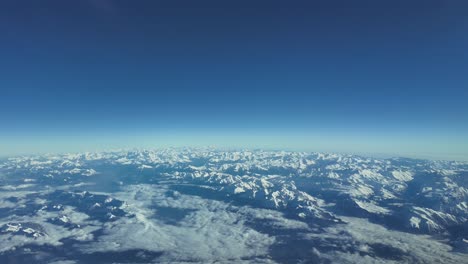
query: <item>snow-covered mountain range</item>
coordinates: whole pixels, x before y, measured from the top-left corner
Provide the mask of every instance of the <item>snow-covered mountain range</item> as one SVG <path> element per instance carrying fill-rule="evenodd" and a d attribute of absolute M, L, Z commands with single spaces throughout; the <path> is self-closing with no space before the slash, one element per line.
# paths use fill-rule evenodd
<path fill-rule="evenodd" d="M 112 194 L 124 186 L 135 185 L 170 186 L 170 194 L 196 195 L 205 199 L 216 200 L 243 206 L 281 212 L 288 219 L 305 223 L 311 228 L 321 228 L 349 223 L 349 217 L 363 219 L 387 229 L 414 234 L 423 234 L 445 240 L 455 251 L 467 253 L 468 246 L 468 163 L 451 161 L 436 161 L 401 158 L 383 159 L 348 155 L 279 151 L 245 150 L 239 151 L 204 148 L 194 149 L 140 150 L 74 154 L 31 156 L 9 158 L 0 162 L 0 192 L 4 193 L 0 208 L 0 216 L 11 214 L 21 215 L 23 210 L 10 204 L 32 195 L 34 189 L 41 185 L 45 193 L 33 198 L 45 200 L 42 204 L 25 203 L 32 216 L 40 210 L 52 210 L 54 206 L 71 207 L 97 221 L 117 221 L 122 217 L 138 217 L 126 200 L 114 198 Z M 0 233 L 22 233 L 32 238 L 48 235 L 44 229 L 35 230 L 34 225 L 9 221 L 0 226 Z M 72 228 L 77 228 L 65 213 L 47 219 L 51 223 Z M 22 197 L 15 197 L 13 193 L 21 193 Z"/>

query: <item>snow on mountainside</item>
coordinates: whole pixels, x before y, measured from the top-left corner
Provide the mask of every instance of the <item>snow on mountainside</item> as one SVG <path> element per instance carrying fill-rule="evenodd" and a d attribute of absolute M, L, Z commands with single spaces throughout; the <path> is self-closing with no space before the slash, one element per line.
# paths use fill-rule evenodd
<path fill-rule="evenodd" d="M 9 158 L 0 163 L 0 171 L 5 175 L 24 175 L 23 183 L 56 185 L 60 183 L 74 184 L 78 186 L 87 182 L 86 178 L 96 178 L 102 180 L 112 179 L 111 184 L 121 185 L 128 181 L 139 182 L 172 181 L 185 184 L 178 188 L 194 192 L 198 188 L 202 188 L 222 197 L 254 206 L 279 210 L 299 219 L 305 219 L 311 223 L 342 222 L 339 216 L 354 216 L 366 218 L 375 223 L 399 230 L 420 233 L 443 235 L 456 240 L 465 241 L 468 237 L 466 226 L 468 215 L 467 199 L 468 195 L 468 164 L 463 162 L 433 161 L 400 158 L 378 159 L 349 155 L 277 151 L 224 151 L 212 149 L 165 149 L 160 150 L 125 151 Z M 18 184 L 4 184 L 1 188 L 20 188 Z M 95 209 L 108 217 L 112 212 L 108 210 Z M 110 176 L 113 172 L 118 178 Z"/>

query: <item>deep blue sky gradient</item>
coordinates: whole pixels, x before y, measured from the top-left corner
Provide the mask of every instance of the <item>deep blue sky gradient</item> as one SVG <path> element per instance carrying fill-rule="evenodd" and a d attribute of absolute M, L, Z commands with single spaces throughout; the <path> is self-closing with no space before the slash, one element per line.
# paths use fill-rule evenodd
<path fill-rule="evenodd" d="M 70 1 L 39 1 L 5 0 L 0 5 L 0 154 L 53 151 L 71 151 L 101 147 L 216 144 L 214 145 L 305 148 L 319 150 L 427 155 L 468 158 L 468 1 L 116 1 L 108 0 Z"/>

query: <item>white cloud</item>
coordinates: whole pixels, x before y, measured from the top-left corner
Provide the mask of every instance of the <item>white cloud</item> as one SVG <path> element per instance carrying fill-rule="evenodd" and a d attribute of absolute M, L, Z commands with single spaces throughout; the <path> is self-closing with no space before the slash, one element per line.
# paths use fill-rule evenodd
<path fill-rule="evenodd" d="M 466 262 L 466 254 L 453 252 L 450 246 L 442 242 L 440 242 L 427 235 L 420 235 L 390 230 L 382 226 L 371 223 L 365 219 L 349 217 L 341 217 L 348 223 L 327 228 L 322 233 L 310 233 L 305 237 L 312 240 L 330 239 L 335 242 L 337 246 L 354 244 L 362 246 L 380 244 L 399 250 L 408 256 L 403 256 L 404 262 L 419 263 L 450 263 L 457 264 Z M 386 259 L 368 256 L 364 257 L 354 252 L 350 252 L 345 250 L 336 250 L 327 252 L 321 251 L 321 256 L 328 258 L 334 262 L 341 263 L 391 263 L 392 261 Z"/>
<path fill-rule="evenodd" d="M 157 261 L 198 261 L 202 262 L 211 261 L 229 261 L 238 262 L 245 258 L 265 258 L 268 253 L 269 246 L 274 242 L 274 238 L 256 231 L 245 224 L 245 220 L 242 215 L 228 210 L 230 205 L 219 201 L 207 200 L 197 197 L 179 194 L 175 198 L 165 196 L 167 190 L 158 186 L 142 185 L 128 187 L 124 192 L 117 193 L 116 197 L 127 201 L 126 210 L 134 214 L 136 218 L 122 218 L 114 222 L 104 224 L 104 235 L 80 249 L 87 253 L 102 251 L 120 251 L 132 249 L 144 249 L 164 253 Z M 175 225 L 167 224 L 157 218 L 156 210 L 150 209 L 152 204 L 158 206 L 163 206 L 184 209 L 194 209 Z"/>
<path fill-rule="evenodd" d="M 64 238 L 71 238 L 82 241 L 88 241 L 93 239 L 92 232 L 98 230 L 100 227 L 100 223 L 95 221 L 87 221 L 88 215 L 78 212 L 71 207 L 65 207 L 63 211 L 57 211 L 51 212 L 39 210 L 35 215 L 31 216 L 28 215 L 22 216 L 13 215 L 0 219 L 0 226 L 10 223 L 30 223 L 39 225 L 41 230 L 36 230 L 46 234 L 47 235 L 34 238 L 8 232 L 6 233 L 2 233 L 2 238 L 0 241 L 0 252 L 6 251 L 28 244 L 61 246 L 62 244 L 61 240 Z M 46 221 L 49 219 L 59 217 L 64 214 L 68 216 L 72 223 L 81 225 L 81 228 L 75 228 L 70 230 L 64 227 L 52 224 Z"/>

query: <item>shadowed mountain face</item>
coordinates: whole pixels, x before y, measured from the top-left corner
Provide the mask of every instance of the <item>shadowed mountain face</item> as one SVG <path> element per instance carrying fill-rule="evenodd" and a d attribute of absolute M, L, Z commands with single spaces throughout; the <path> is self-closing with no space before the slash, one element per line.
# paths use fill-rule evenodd
<path fill-rule="evenodd" d="M 320 263 L 343 262 L 352 263 L 396 261 L 418 263 L 438 262 L 463 263 L 468 258 L 468 164 L 461 162 L 435 161 L 396 158 L 390 159 L 378 159 L 347 155 L 275 151 L 224 151 L 213 149 L 166 149 L 154 151 L 132 151 L 15 157 L 0 161 L 0 263 L 32 262 L 37 263 L 141 263 L 164 262 L 290 263 L 305 262 Z"/>

